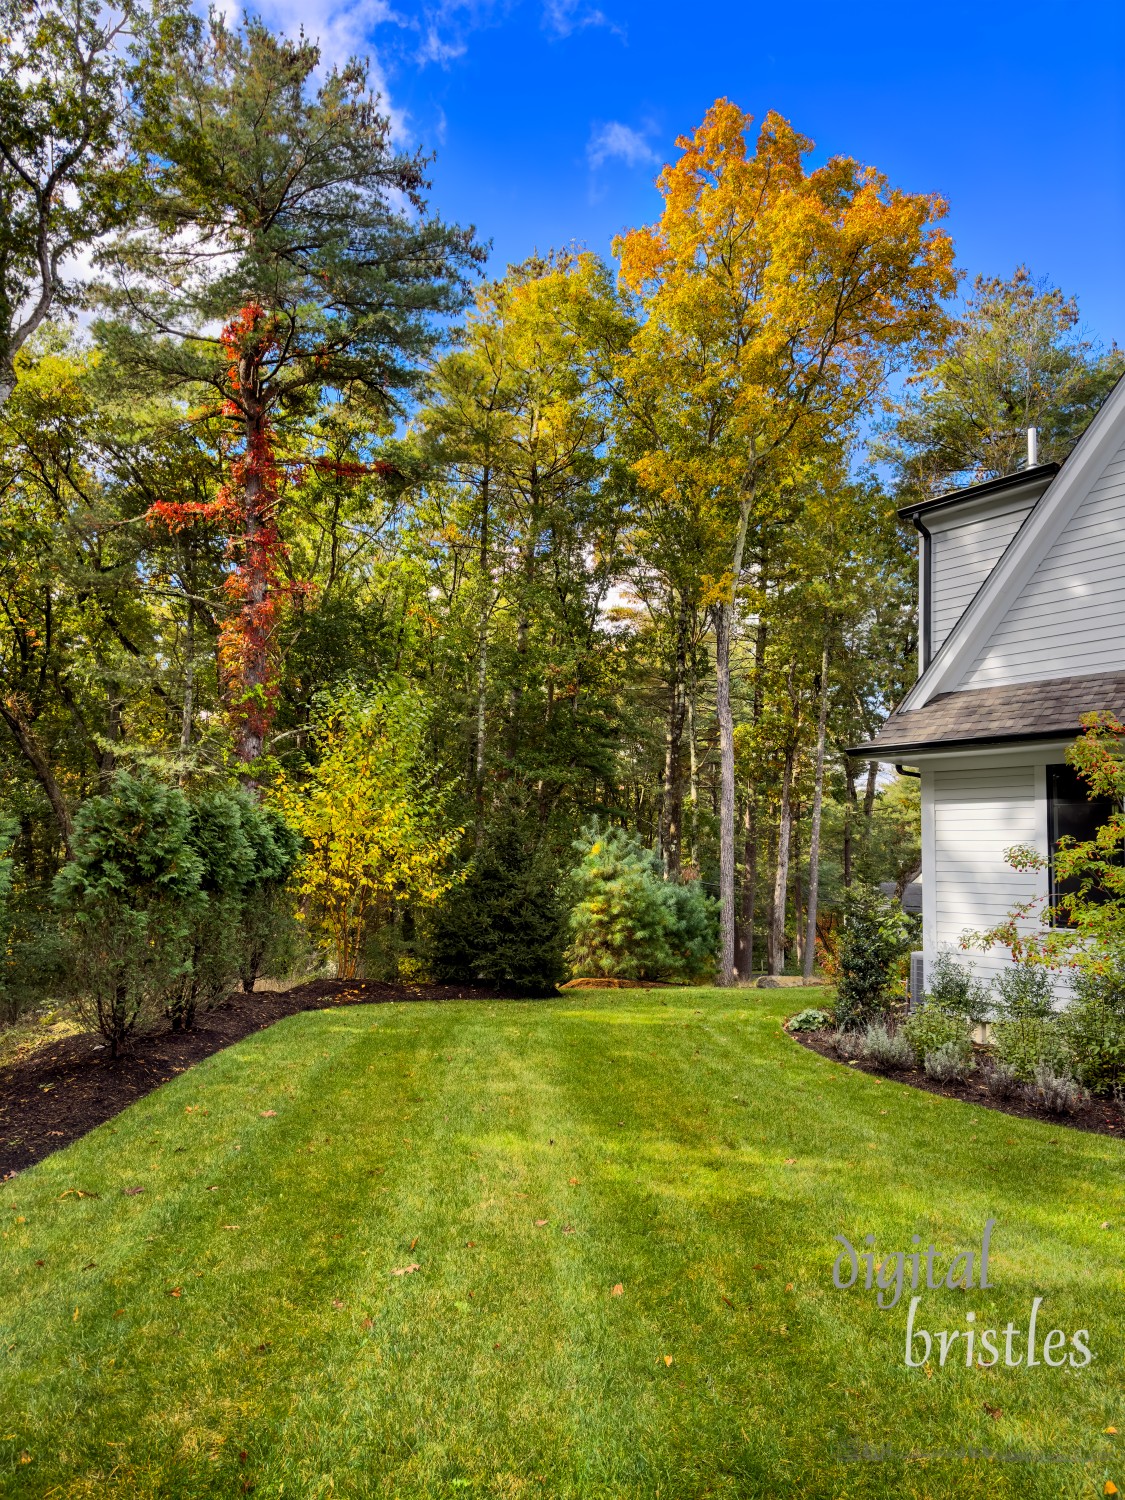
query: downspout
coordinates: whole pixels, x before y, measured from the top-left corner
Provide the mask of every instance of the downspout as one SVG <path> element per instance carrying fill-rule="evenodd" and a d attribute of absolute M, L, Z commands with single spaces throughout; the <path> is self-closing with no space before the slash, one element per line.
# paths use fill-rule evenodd
<path fill-rule="evenodd" d="M 922 521 L 919 512 L 915 511 L 911 517 L 912 523 L 922 537 L 921 584 L 920 614 L 921 618 L 920 662 L 919 677 L 928 668 L 932 655 L 932 587 L 933 571 L 931 534 Z"/>
<path fill-rule="evenodd" d="M 896 762 L 895 769 L 900 776 L 920 779 L 921 775 L 920 771 Z"/>

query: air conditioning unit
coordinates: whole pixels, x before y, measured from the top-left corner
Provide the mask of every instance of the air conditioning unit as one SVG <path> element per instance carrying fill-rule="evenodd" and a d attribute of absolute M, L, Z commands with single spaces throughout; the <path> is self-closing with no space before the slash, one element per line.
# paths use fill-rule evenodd
<path fill-rule="evenodd" d="M 909 1006 L 912 1010 L 921 1004 L 924 996 L 924 970 L 923 953 L 919 951 L 910 953 L 909 980 Z"/>

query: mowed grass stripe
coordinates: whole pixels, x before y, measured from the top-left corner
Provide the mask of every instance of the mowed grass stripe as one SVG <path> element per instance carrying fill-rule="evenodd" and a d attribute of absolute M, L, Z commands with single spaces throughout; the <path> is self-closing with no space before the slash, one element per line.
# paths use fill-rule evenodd
<path fill-rule="evenodd" d="M 801 996 L 660 991 L 573 995 L 542 1004 L 365 1007 L 296 1017 L 214 1058 L 11 1185 L 0 1249 L 0 1494 L 121 1496 L 306 1495 L 726 1496 L 1079 1495 L 1122 1473 L 1102 1465 L 831 1463 L 832 1438 L 947 1449 L 952 1442 L 1046 1450 L 1108 1443 L 1101 1428 L 1125 1425 L 1115 1335 L 1124 1303 L 1119 1241 L 1098 1225 L 1123 1215 L 1118 1143 L 958 1105 L 850 1071 L 797 1047 L 778 1024 Z M 1101 1361 L 1081 1376 L 902 1368 L 903 1311 L 879 1314 L 867 1292 L 837 1293 L 829 1285 L 834 1233 L 876 1231 L 881 1249 L 906 1248 L 913 1229 L 949 1248 L 975 1243 L 988 1213 L 1000 1220 L 987 1314 L 1024 1323 L 1032 1295 L 1046 1295 L 1054 1326 L 1091 1326 Z M 967 1293 L 928 1294 L 928 1326 L 961 1327 Z M 58 1198 L 74 1186 L 102 1193 L 98 1199 Z"/>

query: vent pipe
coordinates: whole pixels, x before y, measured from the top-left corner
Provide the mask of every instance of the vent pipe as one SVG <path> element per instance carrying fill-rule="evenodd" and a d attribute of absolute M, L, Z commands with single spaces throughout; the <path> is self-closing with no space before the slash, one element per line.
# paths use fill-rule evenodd
<path fill-rule="evenodd" d="M 1036 427 L 1028 427 L 1027 432 L 1027 468 L 1038 466 L 1038 433 Z"/>

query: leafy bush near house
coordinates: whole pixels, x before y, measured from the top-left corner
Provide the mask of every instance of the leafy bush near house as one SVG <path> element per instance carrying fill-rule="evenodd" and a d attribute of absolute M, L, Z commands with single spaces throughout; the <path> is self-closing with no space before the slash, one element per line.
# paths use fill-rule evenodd
<path fill-rule="evenodd" d="M 966 1062 L 972 1057 L 972 1046 L 970 1024 L 964 1016 L 949 1013 L 936 1005 L 927 1004 L 911 1012 L 902 1022 L 900 1030 L 917 1056 L 924 1059 L 931 1053 L 946 1047 L 954 1047 Z"/>
<path fill-rule="evenodd" d="M 963 1081 L 974 1065 L 970 1048 L 968 1055 L 956 1042 L 949 1041 L 924 1055 L 924 1070 L 928 1076 L 941 1083 Z"/>
<path fill-rule="evenodd" d="M 1049 971 L 1042 967 L 1018 961 L 994 979 L 992 989 L 993 1005 L 1000 1019 L 1031 1018 L 1045 1018 L 1054 1014 L 1054 995 Z"/>
<path fill-rule="evenodd" d="M 947 951 L 941 951 L 929 971 L 925 1002 L 949 1014 L 963 1017 L 971 1023 L 976 1024 L 986 1019 L 990 1011 L 988 987 L 973 976 L 972 967 L 960 963 Z"/>
<path fill-rule="evenodd" d="M 1029 1015 L 998 1021 L 993 1028 L 993 1038 L 997 1060 L 1009 1066 L 1021 1081 L 1027 1082 L 1033 1079 L 1037 1066 L 1043 1062 L 1060 1071 L 1069 1071 L 1071 1058 L 1062 1029 L 1057 1018 Z"/>
<path fill-rule="evenodd" d="M 836 1002 L 836 1020 L 844 1028 L 860 1027 L 879 1016 L 886 1008 L 889 1000 L 896 962 L 906 950 L 910 941 L 911 926 L 898 905 L 866 885 L 850 891 L 845 905 L 839 960 L 840 971 Z"/>
<path fill-rule="evenodd" d="M 1109 1093 L 1125 1084 L 1125 983 L 1116 969 L 1104 974 L 1087 971 L 1075 974 L 1073 998 L 1058 1019 L 1059 1029 L 1072 1058 L 1074 1071 L 1081 1082 L 1098 1093 Z"/>
<path fill-rule="evenodd" d="M 716 906 L 696 881 L 677 886 L 664 880 L 660 862 L 636 837 L 617 827 L 602 831 L 593 825 L 574 846 L 582 857 L 569 878 L 571 897 L 569 963 L 574 974 L 624 978 L 698 978 L 714 965 L 716 938 Z"/>
<path fill-rule="evenodd" d="M 828 1012 L 817 1008 L 806 1008 L 792 1016 L 786 1023 L 787 1029 L 791 1032 L 798 1032 L 818 1030 L 829 1024 L 831 1018 Z"/>
<path fill-rule="evenodd" d="M 435 979 L 455 981 L 480 980 L 503 984 L 523 994 L 550 994 L 565 976 L 565 917 L 558 891 L 558 871 L 550 857 L 536 846 L 533 831 L 520 825 L 513 817 L 493 829 L 472 862 L 465 880 L 453 886 L 440 900 L 434 912 L 428 951 L 428 966 Z"/>
<path fill-rule="evenodd" d="M 877 1066 L 890 1070 L 901 1070 L 913 1067 L 915 1059 L 913 1050 L 905 1034 L 901 1031 L 889 1031 L 883 1022 L 875 1022 L 868 1025 L 863 1034 L 863 1057 Z"/>

